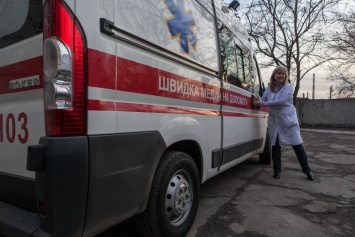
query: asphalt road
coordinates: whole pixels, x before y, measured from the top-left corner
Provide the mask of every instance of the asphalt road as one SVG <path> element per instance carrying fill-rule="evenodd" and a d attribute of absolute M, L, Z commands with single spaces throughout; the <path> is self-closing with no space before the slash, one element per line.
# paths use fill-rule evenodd
<path fill-rule="evenodd" d="M 291 147 L 283 147 L 282 152 L 283 169 L 281 175 L 281 179 L 272 179 L 272 165 L 259 165 L 257 156 L 227 171 L 201 185 L 200 204 L 196 219 L 187 237 L 231 237 L 235 236 L 248 237 L 304 237 L 330 237 L 355 236 L 355 134 L 338 134 L 332 131 L 317 133 L 303 130 L 302 134 L 310 165 L 315 175 L 315 181 L 309 181 L 302 172 Z M 96 237 L 108 237 L 119 236 L 140 237 L 131 219 L 106 231 Z"/>

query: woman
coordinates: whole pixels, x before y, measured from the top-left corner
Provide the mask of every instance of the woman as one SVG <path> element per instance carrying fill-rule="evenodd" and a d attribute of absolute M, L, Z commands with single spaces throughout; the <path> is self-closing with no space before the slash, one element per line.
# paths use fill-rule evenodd
<path fill-rule="evenodd" d="M 288 83 L 288 72 L 287 68 L 278 65 L 274 70 L 271 76 L 269 84 L 260 100 L 254 100 L 254 105 L 259 106 L 265 106 L 269 107 L 269 117 L 268 121 L 269 133 L 272 144 L 272 156 L 274 173 L 273 177 L 276 179 L 280 178 L 281 168 L 281 145 L 291 145 L 296 155 L 304 173 L 307 175 L 308 180 L 314 181 L 314 176 L 308 164 L 306 153 L 302 144 L 303 142 L 301 135 L 297 117 L 296 110 L 293 104 L 293 88 L 291 83 Z"/>

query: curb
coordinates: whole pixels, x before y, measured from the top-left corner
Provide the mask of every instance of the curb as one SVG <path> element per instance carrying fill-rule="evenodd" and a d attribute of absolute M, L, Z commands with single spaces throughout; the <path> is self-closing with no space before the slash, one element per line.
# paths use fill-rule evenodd
<path fill-rule="evenodd" d="M 313 129 L 302 129 L 301 127 L 301 131 L 305 132 L 320 133 L 327 134 L 331 134 L 348 135 L 355 135 L 355 131 L 349 131 L 333 130 L 329 130 Z"/>

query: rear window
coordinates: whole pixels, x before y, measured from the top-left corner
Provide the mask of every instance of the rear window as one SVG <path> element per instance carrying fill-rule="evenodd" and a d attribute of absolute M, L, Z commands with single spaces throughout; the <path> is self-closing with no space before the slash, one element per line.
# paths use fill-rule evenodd
<path fill-rule="evenodd" d="M 0 0 L 0 48 L 14 43 L 25 39 L 42 32 L 43 30 L 43 13 L 42 0 Z"/>

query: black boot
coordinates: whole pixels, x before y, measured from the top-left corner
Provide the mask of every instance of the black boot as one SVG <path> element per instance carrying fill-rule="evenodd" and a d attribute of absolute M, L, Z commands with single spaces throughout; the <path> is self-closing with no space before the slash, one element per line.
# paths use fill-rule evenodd
<path fill-rule="evenodd" d="M 312 172 L 311 171 L 306 173 L 308 180 L 313 181 L 314 180 L 314 176 Z"/>
<path fill-rule="evenodd" d="M 298 144 L 300 145 L 292 146 L 298 159 L 300 166 L 301 164 L 302 170 L 307 176 L 308 180 L 312 181 L 314 180 L 314 176 L 308 164 L 307 157 L 307 155 L 304 148 L 302 144 Z"/>
<path fill-rule="evenodd" d="M 277 179 L 280 178 L 281 168 L 281 146 L 277 145 L 278 146 L 272 146 L 272 155 L 273 165 L 274 173 L 273 178 Z"/>

